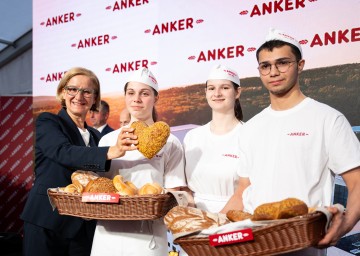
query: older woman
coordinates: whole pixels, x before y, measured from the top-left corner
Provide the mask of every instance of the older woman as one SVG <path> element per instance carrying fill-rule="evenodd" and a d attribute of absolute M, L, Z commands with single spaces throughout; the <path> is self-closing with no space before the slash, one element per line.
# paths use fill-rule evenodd
<path fill-rule="evenodd" d="M 35 180 L 21 217 L 24 221 L 24 243 L 23 247 L 24 255 L 89 255 L 91 248 L 96 221 L 88 221 L 81 218 L 59 215 L 57 211 L 52 209 L 47 194 L 48 188 L 64 187 L 71 183 L 71 174 L 77 170 L 99 171 L 110 170 L 110 160 L 124 155 L 126 151 L 136 150 L 137 139 L 131 133 L 123 134 L 117 137 L 112 147 L 97 147 L 100 137 L 100 133 L 86 124 L 85 119 L 89 110 L 98 108 L 100 100 L 100 84 L 98 79 L 92 71 L 77 66 L 67 71 L 57 87 L 57 98 L 63 107 L 57 115 L 45 112 L 40 114 L 36 121 L 35 164 Z M 132 128 L 127 131 L 132 132 Z"/>

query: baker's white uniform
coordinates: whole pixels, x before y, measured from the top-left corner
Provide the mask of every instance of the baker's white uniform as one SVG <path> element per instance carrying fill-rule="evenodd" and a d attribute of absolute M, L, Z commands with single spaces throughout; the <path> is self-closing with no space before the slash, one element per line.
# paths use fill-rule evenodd
<path fill-rule="evenodd" d="M 251 212 L 261 204 L 281 200 L 288 197 L 295 197 L 302 200 L 312 207 L 321 206 L 327 206 L 331 205 L 334 174 L 340 174 L 355 167 L 360 166 L 360 144 L 346 118 L 338 111 L 326 105 L 309 98 L 307 98 L 293 108 L 285 111 L 275 111 L 268 107 L 250 120 L 244 125 L 240 138 L 240 166 L 238 175 L 242 177 L 249 177 L 251 184 L 243 193 L 243 201 L 245 210 Z M 319 249 L 319 253 L 302 251 L 299 255 L 322 255 Z"/>
<path fill-rule="evenodd" d="M 162 218 L 154 221 L 127 221 L 99 220 L 96 229 L 94 237 L 91 255 L 96 256 L 114 255 L 118 256 L 122 255 L 127 256 L 132 255 L 163 256 L 168 254 L 167 237 L 167 230 Z M 122 175 L 125 180 L 130 180 L 139 188 L 146 183 L 151 182 L 157 182 L 167 188 L 186 186 L 184 174 L 184 158 L 182 146 L 180 142 L 174 135 L 170 134 L 166 144 L 155 157 L 151 159 L 147 159 L 138 151 L 132 151 L 126 152 L 125 156 L 112 160 L 110 171 L 104 175 L 111 178 L 118 174 Z M 102 137 L 98 146 L 107 146 L 114 145 L 121 130 L 121 128 Z"/>
<path fill-rule="evenodd" d="M 217 213 L 224 207 L 226 203 L 233 194 L 236 188 L 238 181 L 238 176 L 237 171 L 239 167 L 239 143 L 241 143 L 239 136 L 243 125 L 240 122 L 236 127 L 226 134 L 222 135 L 213 134 L 210 130 L 210 123 L 189 131 L 186 135 L 183 143 L 185 154 L 185 170 L 188 186 L 194 192 L 194 199 L 197 207 L 207 211 Z"/>

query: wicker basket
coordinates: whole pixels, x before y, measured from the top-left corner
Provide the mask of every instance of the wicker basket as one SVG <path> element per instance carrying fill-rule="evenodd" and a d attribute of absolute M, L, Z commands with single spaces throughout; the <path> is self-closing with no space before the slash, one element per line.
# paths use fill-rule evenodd
<path fill-rule="evenodd" d="M 178 244 L 191 256 L 236 256 L 244 255 L 248 256 L 253 255 L 273 255 L 303 249 L 314 245 L 325 235 L 326 216 L 321 213 L 318 212 L 289 219 L 253 229 L 254 240 L 246 242 L 215 247 L 209 245 L 209 238 L 190 237 L 192 236 L 183 237 L 176 239 L 174 242 Z"/>
<path fill-rule="evenodd" d="M 155 195 L 131 196 L 121 196 L 119 203 L 86 203 L 82 202 L 82 196 L 79 194 L 74 194 L 55 191 L 49 188 L 48 193 L 52 205 L 56 207 L 60 215 L 67 215 L 85 218 L 94 219 L 119 220 L 154 220 L 163 217 L 169 210 L 177 205 L 177 201 L 171 193 Z"/>

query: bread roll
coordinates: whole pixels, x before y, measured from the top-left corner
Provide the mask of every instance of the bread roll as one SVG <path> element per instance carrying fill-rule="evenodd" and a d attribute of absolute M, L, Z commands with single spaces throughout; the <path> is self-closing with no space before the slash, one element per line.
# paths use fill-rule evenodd
<path fill-rule="evenodd" d="M 139 195 L 159 194 L 160 194 L 164 191 L 163 190 L 162 186 L 157 183 L 147 183 L 141 187 L 138 192 Z"/>
<path fill-rule="evenodd" d="M 252 214 L 239 210 L 230 210 L 226 213 L 226 217 L 231 221 L 234 222 L 241 221 L 247 219 L 251 219 L 253 217 Z"/>
<path fill-rule="evenodd" d="M 263 204 L 259 206 L 255 209 L 254 214 L 252 220 L 268 220 L 285 219 L 298 216 L 303 215 L 308 213 L 308 208 L 306 204 L 302 201 L 298 199 L 294 198 L 288 198 L 281 201 Z"/>
<path fill-rule="evenodd" d="M 63 191 L 69 193 L 82 193 L 84 188 L 80 185 L 81 184 L 76 182 L 75 184 L 69 184 L 69 185 L 65 187 Z"/>
<path fill-rule="evenodd" d="M 101 193 L 116 193 L 117 191 L 114 185 L 112 180 L 108 178 L 104 177 L 100 177 L 94 180 L 90 180 L 86 187 L 85 186 L 84 192 Z"/>
<path fill-rule="evenodd" d="M 118 194 L 122 195 L 126 195 L 131 196 L 136 195 L 137 191 L 136 186 L 131 183 L 135 188 L 135 189 L 127 184 L 123 181 L 123 177 L 120 175 L 116 175 L 113 179 L 113 183 L 115 188 L 116 188 Z"/>
<path fill-rule="evenodd" d="M 74 182 L 77 181 L 85 188 L 87 184 L 88 184 L 90 180 L 94 180 L 100 177 L 98 174 L 90 171 L 76 170 L 78 171 L 73 172 L 71 176 L 72 183 L 76 183 Z"/>
<path fill-rule="evenodd" d="M 126 186 L 127 185 L 134 190 L 134 194 L 138 194 L 138 188 L 130 181 L 125 181 Z"/>

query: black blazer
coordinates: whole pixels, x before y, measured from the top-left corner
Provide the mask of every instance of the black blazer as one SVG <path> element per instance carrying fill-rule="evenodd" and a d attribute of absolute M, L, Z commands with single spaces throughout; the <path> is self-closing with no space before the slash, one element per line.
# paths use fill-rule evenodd
<path fill-rule="evenodd" d="M 81 218 L 63 215 L 59 215 L 57 209 L 53 210 L 48 198 L 47 191 L 48 188 L 64 187 L 71 183 L 71 174 L 77 170 L 100 171 L 109 171 L 111 161 L 106 160 L 108 147 L 97 147 L 100 138 L 100 134 L 97 130 L 90 127 L 85 124 L 86 129 L 90 132 L 90 147 L 86 147 L 82 137 L 77 127 L 64 108 L 56 115 L 44 112 L 40 114 L 36 120 L 35 167 L 35 178 L 33 186 L 29 193 L 28 198 L 21 216 L 24 221 L 58 232 L 69 238 L 73 238 L 79 230 L 81 226 L 85 221 L 87 225 L 95 225 L 95 221 L 86 221 Z"/>
<path fill-rule="evenodd" d="M 112 131 L 114 131 L 114 129 L 107 124 L 101 132 L 101 136 L 103 136 L 108 133 Z"/>

